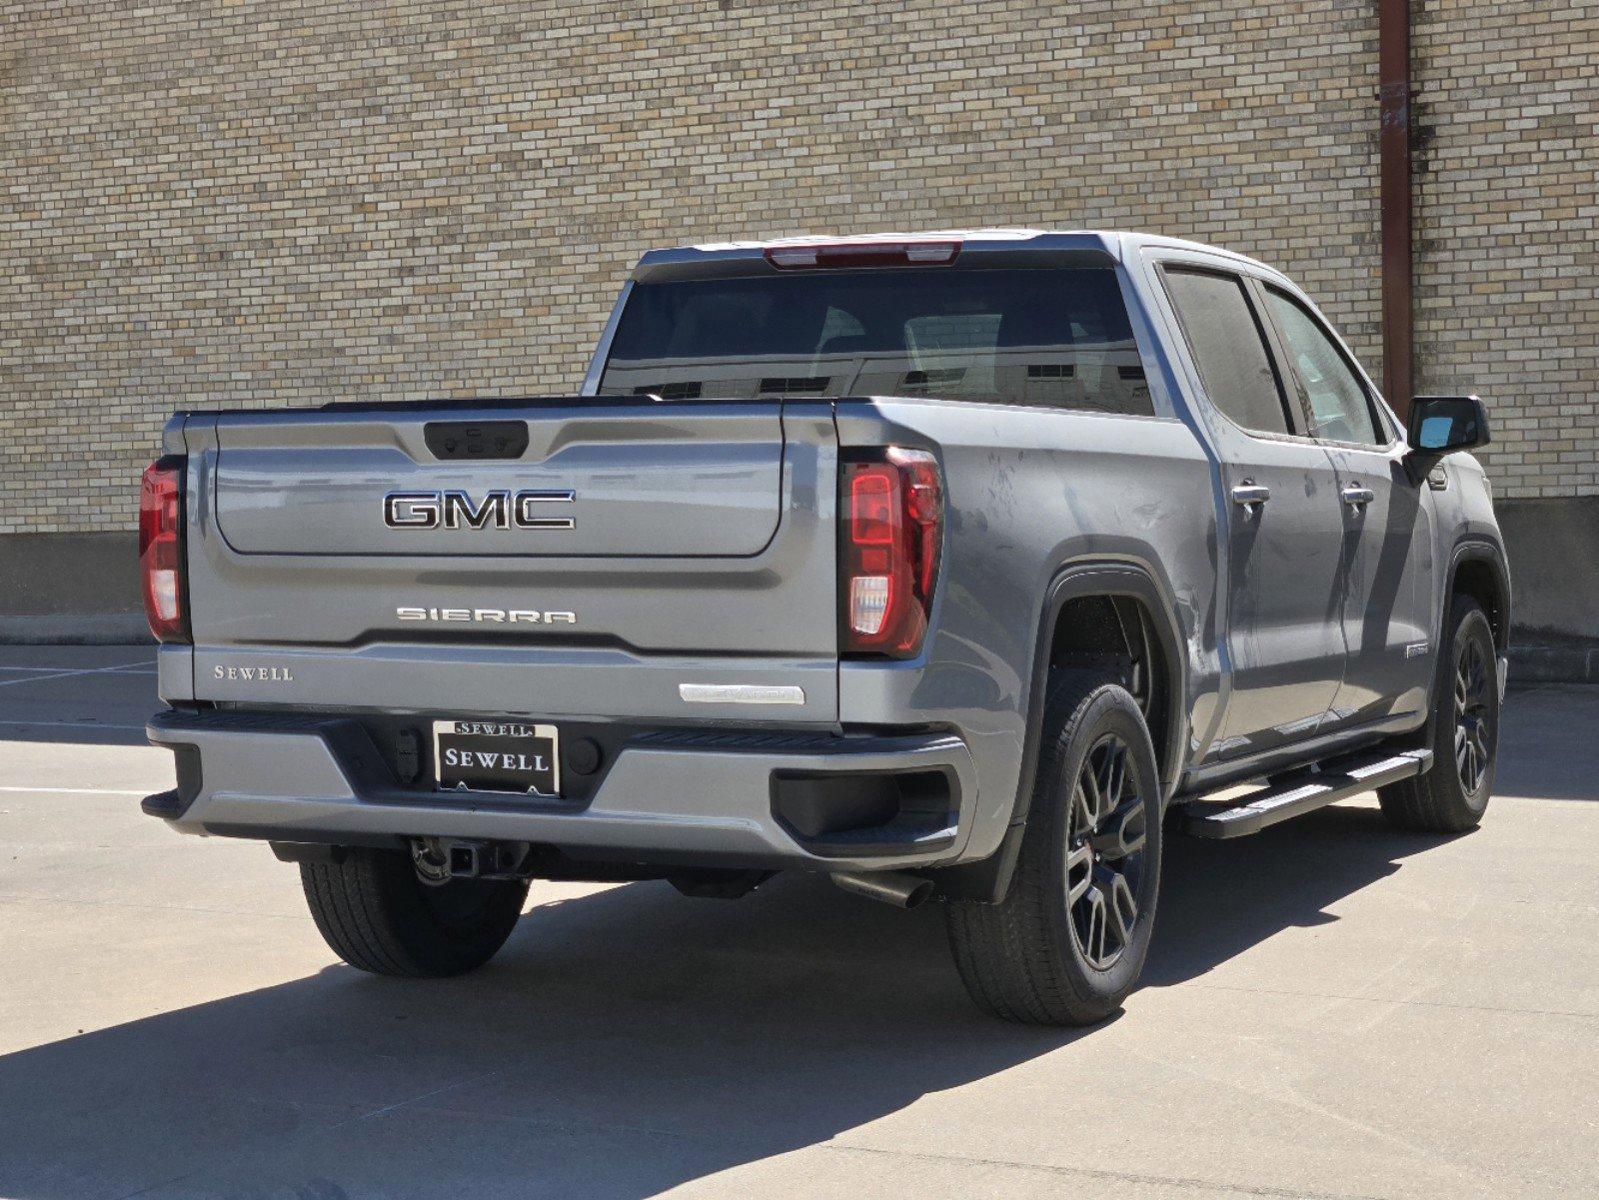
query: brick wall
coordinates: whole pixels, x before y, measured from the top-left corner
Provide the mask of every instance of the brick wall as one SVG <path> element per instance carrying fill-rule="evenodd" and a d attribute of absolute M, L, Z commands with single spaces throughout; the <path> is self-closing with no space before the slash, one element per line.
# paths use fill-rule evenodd
<path fill-rule="evenodd" d="M 1599 495 L 1599 2 L 1424 0 L 1414 23 L 1415 70 L 1421 85 L 1418 116 L 1426 148 L 1416 190 L 1420 245 L 1417 258 L 1418 384 L 1430 391 L 1476 390 L 1494 403 L 1496 443 L 1486 455 L 1500 495 L 1521 497 Z"/>
<path fill-rule="evenodd" d="M 618 282 L 645 247 L 711 238 L 986 223 L 1139 227 L 1215 241 L 1283 266 L 1316 295 L 1380 377 L 1375 135 L 1376 27 L 1372 0 L 1259 3 L 788 2 L 717 0 L 655 4 L 187 0 L 143 5 L 23 0 L 0 11 L 0 533 L 121 529 L 132 524 L 134 482 L 171 408 L 571 390 Z M 1427 3 L 1417 34 L 1436 162 L 1420 185 L 1422 357 L 1427 384 L 1474 383 L 1506 413 L 1493 467 L 1510 494 L 1597 492 L 1593 6 Z"/>

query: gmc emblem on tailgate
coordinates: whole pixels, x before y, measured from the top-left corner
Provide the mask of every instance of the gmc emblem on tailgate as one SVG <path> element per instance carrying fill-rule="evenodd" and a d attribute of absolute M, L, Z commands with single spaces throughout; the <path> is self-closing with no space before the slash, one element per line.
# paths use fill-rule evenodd
<path fill-rule="evenodd" d="M 576 493 L 571 490 L 522 490 L 514 492 L 499 489 L 487 492 L 481 501 L 475 503 L 467 492 L 460 490 L 430 491 L 395 491 L 385 496 L 383 504 L 384 521 L 389 528 L 422 530 L 439 529 L 505 530 L 510 529 L 569 530 L 576 526 L 573 517 L 535 515 L 543 505 L 573 503 Z"/>

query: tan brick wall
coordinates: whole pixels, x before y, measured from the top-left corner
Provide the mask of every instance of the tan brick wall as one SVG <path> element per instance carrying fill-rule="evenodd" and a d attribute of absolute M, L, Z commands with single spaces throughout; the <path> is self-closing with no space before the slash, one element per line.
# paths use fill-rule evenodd
<path fill-rule="evenodd" d="M 1419 385 L 1433 391 L 1475 390 L 1494 403 L 1496 443 L 1486 456 L 1501 496 L 1599 495 L 1599 2 L 1425 0 L 1413 27 L 1421 127 L 1431 130 L 1416 191 L 1421 244 L 1417 260 Z"/>
<path fill-rule="evenodd" d="M 1280 264 L 1315 293 L 1379 374 L 1374 5 L 1368 0 L 1297 3 L 811 3 L 726 0 L 646 4 L 287 1 L 124 4 L 33 1 L 0 7 L 0 531 L 122 529 L 132 521 L 134 482 L 171 408 L 571 390 L 619 280 L 645 247 L 717 237 L 989 223 L 1141 227 L 1214 241 Z M 1593 91 L 1578 39 L 1594 40 L 1591 17 L 1548 2 L 1501 21 L 1492 6 L 1429 4 L 1422 62 L 1452 75 L 1421 210 L 1424 221 L 1447 208 L 1454 229 L 1428 229 L 1422 285 L 1427 381 L 1472 380 L 1512 412 L 1494 463 L 1511 490 L 1598 490 L 1594 476 Z M 1545 115 L 1526 77 L 1473 78 L 1476 52 L 1505 67 L 1588 75 Z M 1565 243 L 1517 253 L 1529 209 Z M 1544 412 L 1552 396 L 1586 413 L 1585 443 Z M 1559 170 L 1539 166 L 1535 137 L 1563 138 Z M 1482 316 L 1512 319 L 1501 349 L 1484 343 Z M 1482 50 L 1449 45 L 1456 10 Z M 1446 184 L 1489 170 L 1495 191 Z M 1547 134 L 1511 126 L 1506 108 L 1547 125 Z M 1438 303 L 1467 280 L 1471 307 Z M 1529 363 L 1520 352 L 1531 341 L 1555 351 Z M 1456 120 L 1494 126 L 1488 144 Z"/>

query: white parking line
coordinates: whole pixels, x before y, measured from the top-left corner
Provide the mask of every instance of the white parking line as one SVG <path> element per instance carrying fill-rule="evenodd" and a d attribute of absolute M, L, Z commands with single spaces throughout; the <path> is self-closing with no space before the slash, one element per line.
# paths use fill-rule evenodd
<path fill-rule="evenodd" d="M 129 796 L 147 796 L 150 792 L 143 790 L 103 789 L 104 788 L 41 786 L 37 787 L 15 786 L 0 786 L 0 793 L 47 794 L 75 794 Z"/>
<path fill-rule="evenodd" d="M 103 667 L 66 670 L 61 670 L 51 674 L 36 675 L 32 678 L 0 681 L 0 687 L 6 687 L 29 683 L 40 682 L 55 678 L 62 678 L 92 674 L 122 671 L 132 667 L 142 667 L 150 665 L 144 660 Z"/>
<path fill-rule="evenodd" d="M 129 731 L 143 732 L 147 728 L 143 725 L 110 723 L 40 720 L 0 720 L 0 728 L 63 728 Z"/>
<path fill-rule="evenodd" d="M 5 665 L 0 663 L 0 673 L 69 673 L 93 670 L 129 670 L 140 667 L 154 669 L 155 663 L 148 661 L 106 668 L 94 667 L 73 667 L 62 664 L 43 666 Z"/>

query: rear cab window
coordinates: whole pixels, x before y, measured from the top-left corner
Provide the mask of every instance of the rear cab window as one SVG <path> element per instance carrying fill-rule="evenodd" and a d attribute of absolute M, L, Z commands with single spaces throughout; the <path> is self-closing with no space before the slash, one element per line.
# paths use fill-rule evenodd
<path fill-rule="evenodd" d="M 1273 434 L 1297 433 L 1288 401 L 1269 352 L 1264 332 L 1249 300 L 1241 277 L 1204 269 L 1169 266 L 1164 271 L 1167 290 L 1186 337 L 1207 396 L 1212 405 L 1245 431 Z"/>
<path fill-rule="evenodd" d="M 598 390 L 603 395 L 655 394 L 667 399 L 749 399 L 765 397 L 928 396 L 1151 416 L 1155 410 L 1114 268 L 964 268 L 934 267 L 829 271 L 635 283 L 621 315 Z"/>

